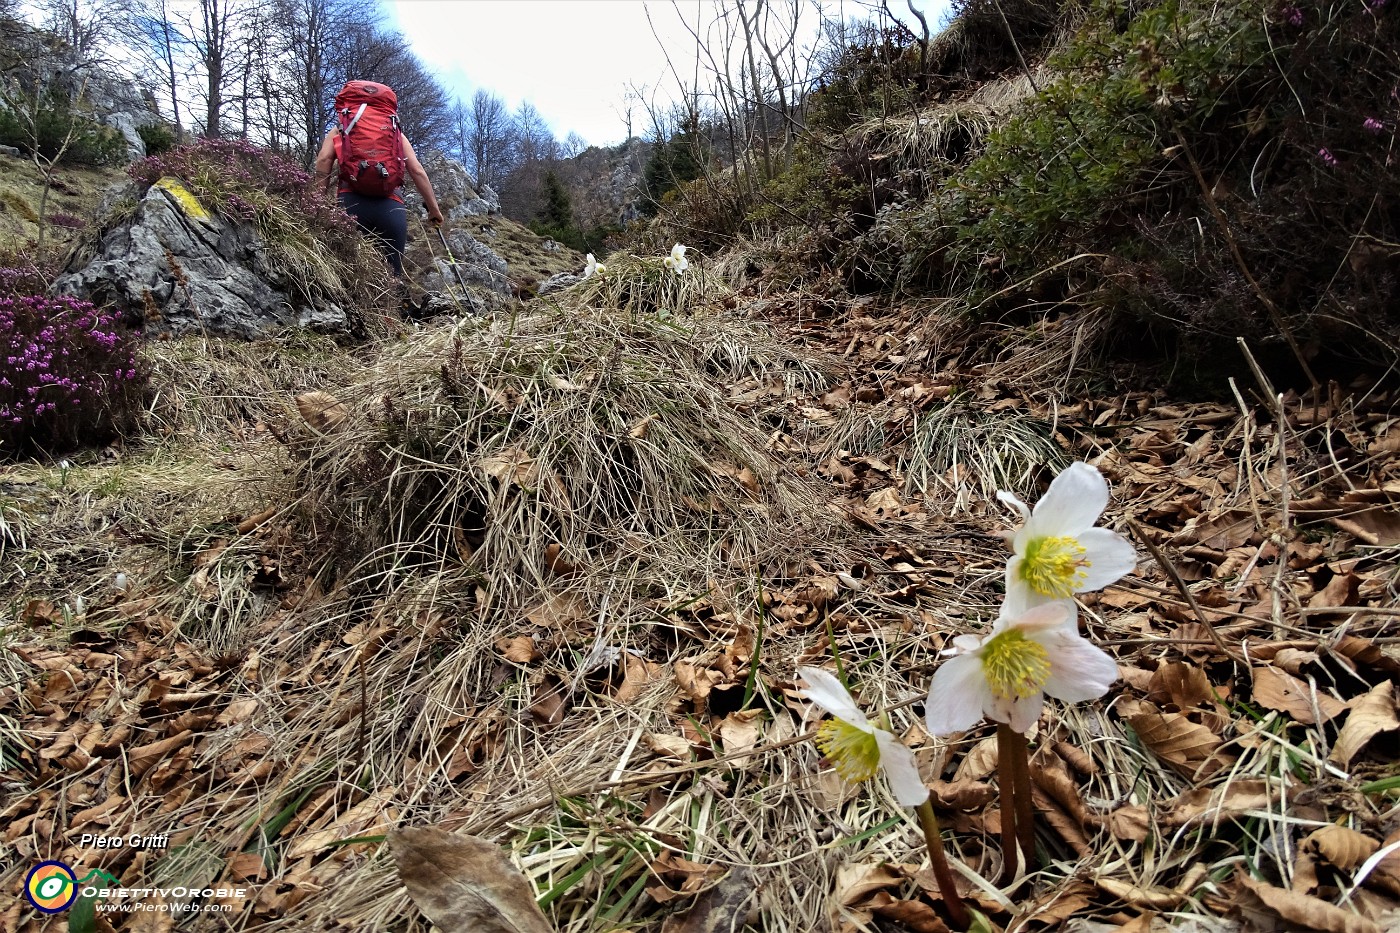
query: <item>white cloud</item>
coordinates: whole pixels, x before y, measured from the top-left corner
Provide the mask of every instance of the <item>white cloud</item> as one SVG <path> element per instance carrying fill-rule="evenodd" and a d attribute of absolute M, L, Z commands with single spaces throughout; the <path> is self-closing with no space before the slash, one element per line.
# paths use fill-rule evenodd
<path fill-rule="evenodd" d="M 715 0 L 684 0 L 678 4 L 621 0 L 383 0 L 386 12 L 427 66 L 437 73 L 449 90 L 466 100 L 480 86 L 504 98 L 512 108 L 528 98 L 562 138 L 572 130 L 593 144 L 615 143 L 625 137 L 624 100 L 628 87 L 646 88 L 664 108 L 675 86 L 662 48 L 648 23 L 648 13 L 675 66 L 688 83 L 693 81 L 695 44 L 679 17 L 707 23 L 714 17 Z M 816 14 L 810 7 L 804 13 L 810 43 L 815 34 Z M 946 7 L 947 0 L 915 0 L 923 8 L 937 11 Z M 640 107 L 634 117 L 634 132 L 641 134 L 648 123 Z M 848 17 L 859 11 L 857 3 L 844 6 Z M 905 9 L 901 1 L 890 6 Z"/>

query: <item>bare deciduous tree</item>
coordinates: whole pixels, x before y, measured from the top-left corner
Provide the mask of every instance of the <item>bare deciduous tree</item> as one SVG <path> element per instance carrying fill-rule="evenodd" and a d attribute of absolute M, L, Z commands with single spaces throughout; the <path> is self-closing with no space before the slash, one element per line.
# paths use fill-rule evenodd
<path fill-rule="evenodd" d="M 464 160 L 480 186 L 499 187 L 509 166 L 512 150 L 515 144 L 511 116 L 503 100 L 485 89 L 478 89 L 473 95 L 470 107 L 466 109 L 467 121 L 466 149 Z"/>

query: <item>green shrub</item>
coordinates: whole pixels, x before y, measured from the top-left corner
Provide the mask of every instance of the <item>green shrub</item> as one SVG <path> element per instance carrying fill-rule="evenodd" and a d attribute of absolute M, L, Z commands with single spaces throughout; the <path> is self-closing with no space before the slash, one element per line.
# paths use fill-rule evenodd
<path fill-rule="evenodd" d="M 659 141 L 654 145 L 650 156 L 643 170 L 642 187 L 642 212 L 654 216 L 666 195 L 689 182 L 701 177 L 709 160 L 709 148 L 701 129 L 698 115 L 691 115 L 679 130 L 669 140 Z"/>
<path fill-rule="evenodd" d="M 139 125 L 137 131 L 143 143 L 147 156 L 159 155 L 172 149 L 177 144 L 178 140 L 174 127 L 164 122 Z"/>
<path fill-rule="evenodd" d="M 5 106 L 0 107 L 0 144 L 14 146 L 27 156 L 37 151 L 45 159 L 53 159 L 62 148 L 64 163 L 98 165 L 123 163 L 127 158 L 127 143 L 120 133 L 97 122 L 89 116 L 76 110 L 66 94 L 52 90 L 42 96 L 27 95 L 22 93 L 7 95 Z M 63 149 L 66 138 L 67 148 Z"/>

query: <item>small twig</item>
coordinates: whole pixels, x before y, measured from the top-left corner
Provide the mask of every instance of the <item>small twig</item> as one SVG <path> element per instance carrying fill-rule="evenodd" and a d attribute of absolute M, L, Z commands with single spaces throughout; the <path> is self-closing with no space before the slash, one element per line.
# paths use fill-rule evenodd
<path fill-rule="evenodd" d="M 1233 377 L 1229 377 L 1228 382 L 1238 403 L 1244 428 L 1241 448 L 1245 462 L 1245 470 L 1250 492 L 1250 506 L 1256 521 L 1256 527 L 1264 527 L 1263 518 L 1257 503 L 1258 495 L 1256 491 L 1251 452 L 1252 438 L 1252 417 Z"/>
<path fill-rule="evenodd" d="M 355 775 L 359 776 L 364 766 L 367 738 L 367 718 L 368 704 L 367 675 L 362 651 L 357 653 L 356 660 L 359 673 L 361 707 L 358 728 Z"/>
<path fill-rule="evenodd" d="M 1280 477 L 1280 504 L 1281 526 L 1277 534 L 1278 557 L 1275 567 L 1275 577 L 1271 587 L 1273 618 L 1276 626 L 1282 623 L 1284 576 L 1287 570 L 1289 557 L 1290 499 L 1290 490 L 1287 459 L 1287 428 L 1282 395 L 1275 395 L 1278 438 L 1278 465 Z"/>
<path fill-rule="evenodd" d="M 1218 648 L 1228 657 L 1235 659 L 1239 652 L 1232 652 L 1214 626 L 1206 616 L 1178 570 L 1165 554 L 1148 536 L 1145 531 L 1136 521 L 1129 519 L 1128 524 L 1133 533 L 1170 577 L 1177 589 L 1182 595 L 1200 623 L 1206 630 Z"/>
<path fill-rule="evenodd" d="M 1269 399 L 1269 404 L 1273 405 L 1278 394 L 1273 385 L 1265 373 L 1250 349 L 1246 340 L 1242 337 L 1237 337 L 1237 343 L 1265 398 Z"/>

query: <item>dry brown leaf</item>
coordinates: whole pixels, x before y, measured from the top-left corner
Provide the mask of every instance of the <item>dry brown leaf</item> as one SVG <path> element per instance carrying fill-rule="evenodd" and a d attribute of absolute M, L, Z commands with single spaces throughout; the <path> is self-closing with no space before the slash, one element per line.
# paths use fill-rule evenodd
<path fill-rule="evenodd" d="M 649 414 L 635 422 L 629 429 L 628 436 L 634 439 L 643 439 L 647 436 L 651 424 L 655 421 L 657 416 L 654 414 Z"/>
<path fill-rule="evenodd" d="M 644 733 L 641 742 L 647 749 L 658 755 L 677 758 L 682 761 L 690 761 L 692 746 L 684 737 L 657 733 Z"/>
<path fill-rule="evenodd" d="M 718 728 L 725 754 L 730 755 L 747 751 L 757 745 L 761 735 L 763 710 L 751 709 L 731 713 L 722 720 Z"/>
<path fill-rule="evenodd" d="M 248 881 L 255 882 L 265 880 L 268 875 L 268 871 L 264 857 L 261 853 L 253 852 L 241 852 L 230 856 L 227 861 L 229 874 L 235 881 Z"/>
<path fill-rule="evenodd" d="M 1101 825 L 1106 825 L 1112 835 L 1118 839 L 1136 842 L 1143 842 L 1148 838 L 1156 824 L 1147 808 L 1140 805 L 1126 805 L 1113 810 L 1097 820 Z"/>
<path fill-rule="evenodd" d="M 865 506 L 878 515 L 899 515 L 903 504 L 898 491 L 895 487 L 888 487 L 869 495 L 865 500 Z"/>
<path fill-rule="evenodd" d="M 930 785 L 930 793 L 936 807 L 949 810 L 975 810 L 985 806 L 997 797 L 996 789 L 990 783 L 969 780 L 955 780 L 951 782 L 935 781 Z"/>
<path fill-rule="evenodd" d="M 1317 895 L 1320 884 L 1318 873 L 1318 857 L 1314 853 L 1306 851 L 1299 851 L 1294 863 L 1290 889 L 1297 893 L 1309 895 Z"/>
<path fill-rule="evenodd" d="M 1365 883 L 1368 887 L 1378 888 L 1394 896 L 1400 896 L 1400 849 L 1391 849 L 1376 865 L 1373 871 L 1367 877 Z M 1382 847 L 1387 848 L 1400 842 L 1400 829 L 1394 829 L 1383 841 Z"/>
<path fill-rule="evenodd" d="M 1309 608 L 1327 608 L 1354 605 L 1360 580 L 1353 572 L 1343 574 L 1335 574 L 1323 589 L 1316 592 L 1308 599 Z"/>
<path fill-rule="evenodd" d="M 509 661 L 519 664 L 527 664 L 543 657 L 536 647 L 534 639 L 529 636 L 518 636 L 516 637 L 503 637 L 496 640 L 494 644 L 497 650 Z"/>
<path fill-rule="evenodd" d="M 1204 670 L 1200 666 L 1183 662 L 1173 662 L 1163 665 L 1153 672 L 1147 691 L 1148 698 L 1158 704 L 1171 703 L 1181 711 L 1212 702 L 1215 692 Z"/>
<path fill-rule="evenodd" d="M 661 879 L 661 883 L 646 887 L 647 894 L 659 903 L 663 903 L 696 894 L 712 880 L 724 872 L 723 866 L 692 861 L 665 850 L 651 865 L 652 873 Z"/>
<path fill-rule="evenodd" d="M 994 736 L 980 741 L 969 750 L 957 767 L 954 777 L 954 783 L 981 779 L 996 770 L 998 759 L 997 743 Z"/>
<path fill-rule="evenodd" d="M 1315 897 L 1301 894 L 1252 879 L 1241 873 L 1237 878 L 1241 894 L 1239 906 L 1246 915 L 1253 914 L 1282 920 L 1289 931 L 1317 931 L 1321 933 L 1383 933 L 1375 922 Z"/>
<path fill-rule="evenodd" d="M 742 929 L 748 902 L 756 892 L 754 875 L 750 869 L 740 866 L 734 868 L 716 885 L 700 894 L 691 908 L 684 914 L 667 917 L 662 926 L 662 933 L 730 933 Z"/>
<path fill-rule="evenodd" d="M 681 690 L 691 699 L 697 701 L 706 699 L 716 684 L 724 682 L 724 674 L 711 668 L 699 668 L 695 664 L 684 661 L 677 661 L 674 666 L 676 681 Z"/>
<path fill-rule="evenodd" d="M 553 726 L 563 721 L 567 706 L 567 688 L 560 680 L 552 675 L 546 675 L 535 689 L 529 710 L 532 715 L 543 724 Z"/>
<path fill-rule="evenodd" d="M 871 911 L 880 918 L 897 924 L 900 929 L 907 930 L 911 933 L 949 933 L 949 929 L 931 906 L 923 901 L 897 899 L 885 891 L 879 891 L 862 907 Z"/>
<path fill-rule="evenodd" d="M 1150 708 L 1150 704 L 1142 704 L 1142 710 L 1127 717 L 1129 723 L 1146 746 L 1161 759 L 1186 776 L 1200 776 L 1212 770 L 1213 758 L 1223 742 L 1214 732 L 1179 713 L 1163 713 Z"/>
<path fill-rule="evenodd" d="M 1076 852 L 1082 855 L 1089 853 L 1089 844 L 1083 828 L 1088 820 L 1078 787 L 1062 759 L 1044 755 L 1031 760 L 1031 772 L 1033 797 L 1047 821 Z"/>
<path fill-rule="evenodd" d="M 560 544 L 552 542 L 545 548 L 545 564 L 552 574 L 559 576 L 569 576 L 577 572 L 579 568 L 577 564 L 567 559 Z"/>
<path fill-rule="evenodd" d="M 617 689 L 614 699 L 620 703 L 629 703 L 639 697 L 648 686 L 664 678 L 665 670 L 663 665 L 636 656 L 627 651 L 622 654 L 622 664 L 624 673 L 623 680 Z"/>
<path fill-rule="evenodd" d="M 1053 749 L 1068 766 L 1082 776 L 1092 776 L 1098 774 L 1100 769 L 1090 756 L 1081 749 L 1067 742 L 1057 740 L 1052 743 Z"/>
<path fill-rule="evenodd" d="M 553 933 L 553 929 L 537 905 L 531 886 L 499 846 L 473 836 L 452 834 L 435 827 L 415 827 L 391 832 L 388 839 L 400 880 L 419 909 L 442 933 Z"/>
<path fill-rule="evenodd" d="M 1215 787 L 1197 787 L 1178 796 L 1160 820 L 1170 826 L 1209 823 L 1251 810 L 1268 809 L 1282 788 L 1262 778 L 1252 778 L 1234 781 Z"/>
<path fill-rule="evenodd" d="M 1381 847 L 1376 839 L 1344 826 L 1334 824 L 1317 829 L 1303 840 L 1300 849 L 1315 853 L 1325 862 L 1345 871 L 1349 871 L 1358 867 Z"/>
<path fill-rule="evenodd" d="M 1170 889 L 1153 886 L 1143 887 L 1109 877 L 1095 878 L 1096 885 L 1106 893 L 1134 909 L 1160 911 L 1173 909 L 1185 899 L 1185 894 Z"/>
<path fill-rule="evenodd" d="M 848 863 L 838 868 L 834 891 L 834 896 L 837 903 L 849 907 L 860 903 L 879 890 L 900 885 L 904 879 L 904 875 L 886 863 Z"/>
<path fill-rule="evenodd" d="M 589 611 L 587 605 L 579 595 L 569 592 L 548 594 L 541 602 L 526 612 L 526 618 L 535 625 L 546 628 L 558 628 L 572 627 L 589 619 Z"/>
<path fill-rule="evenodd" d="M 338 432 L 345 424 L 349 416 L 348 409 L 345 404 L 328 393 L 320 391 L 311 391 L 295 396 L 295 404 L 303 420 L 319 434 L 332 434 Z"/>
<path fill-rule="evenodd" d="M 1080 915 L 1090 907 L 1094 890 L 1091 886 L 1075 881 L 1057 885 L 1024 908 L 1023 912 L 1029 921 L 1052 927 L 1069 919 Z"/>
<path fill-rule="evenodd" d="M 194 733 L 187 730 L 165 739 L 130 749 L 128 756 L 129 767 L 133 777 L 138 777 L 146 772 L 168 754 L 177 750 L 194 739 Z"/>
<path fill-rule="evenodd" d="M 502 483 L 515 485 L 523 488 L 532 487 L 538 484 L 541 473 L 536 460 L 518 448 L 510 448 L 499 453 L 482 459 L 479 464 L 480 469 L 488 475 Z"/>
<path fill-rule="evenodd" d="M 1319 720 L 1326 722 L 1346 709 L 1346 705 L 1336 698 L 1315 689 L 1306 682 L 1274 667 L 1253 667 L 1253 700 L 1264 708 L 1286 713 L 1297 722 L 1308 725 L 1316 724 Z"/>
<path fill-rule="evenodd" d="M 1359 752 L 1378 734 L 1393 731 L 1400 727 L 1400 720 L 1397 716 L 1392 682 L 1388 680 L 1375 686 L 1367 693 L 1355 701 L 1329 755 L 1329 760 L 1346 767 Z"/>
<path fill-rule="evenodd" d="M 1393 511 L 1371 509 L 1362 511 L 1354 512 L 1346 517 L 1334 517 L 1329 520 L 1341 530 L 1349 532 L 1366 543 L 1377 546 L 1388 547 L 1400 544 L 1400 515 Z"/>

